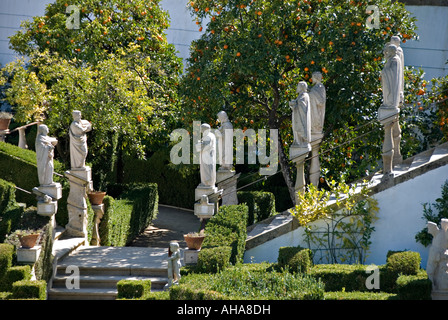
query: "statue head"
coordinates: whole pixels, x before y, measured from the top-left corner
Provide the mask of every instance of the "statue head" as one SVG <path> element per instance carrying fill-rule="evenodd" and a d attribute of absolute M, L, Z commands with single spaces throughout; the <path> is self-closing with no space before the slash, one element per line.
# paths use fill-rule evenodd
<path fill-rule="evenodd" d="M 390 44 L 392 44 L 398 47 L 399 45 L 400 47 L 401 41 L 401 40 L 399 36 L 392 36 L 390 42 Z"/>
<path fill-rule="evenodd" d="M 205 124 L 201 124 L 201 133 L 205 133 L 207 130 L 211 130 L 211 126 L 209 124 L 203 123 Z"/>
<path fill-rule="evenodd" d="M 397 46 L 393 44 L 388 44 L 384 49 L 384 54 L 386 59 L 388 59 L 396 55 L 397 51 Z"/>
<path fill-rule="evenodd" d="M 46 125 L 42 124 L 38 126 L 38 130 L 37 134 L 40 135 L 44 135 L 44 136 L 48 135 L 49 131 L 48 127 Z"/>
<path fill-rule="evenodd" d="M 170 249 L 172 252 L 176 252 L 179 248 L 179 243 L 175 241 L 171 241 L 173 242 L 170 242 Z"/>
<path fill-rule="evenodd" d="M 297 86 L 297 90 L 296 92 L 300 94 L 302 93 L 307 92 L 308 85 L 307 84 L 305 81 L 300 81 Z"/>
<path fill-rule="evenodd" d="M 217 115 L 218 119 L 221 123 L 229 121 L 227 113 L 224 111 L 220 111 Z"/>
<path fill-rule="evenodd" d="M 318 72 L 313 72 L 312 75 L 312 82 L 315 83 L 321 83 L 322 79 L 322 73 L 317 71 Z"/>
<path fill-rule="evenodd" d="M 72 113 L 73 119 L 77 121 L 81 120 L 81 111 L 77 110 L 74 110 Z"/>

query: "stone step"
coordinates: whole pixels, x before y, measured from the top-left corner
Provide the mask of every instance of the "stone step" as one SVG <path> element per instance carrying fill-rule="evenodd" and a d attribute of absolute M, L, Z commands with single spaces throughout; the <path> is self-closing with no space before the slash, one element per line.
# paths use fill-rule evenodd
<path fill-rule="evenodd" d="M 151 289 L 162 289 L 168 281 L 167 277 L 146 276 L 142 277 L 122 276 L 108 275 L 110 276 L 102 275 L 79 275 L 79 282 L 80 288 L 105 288 L 116 289 L 117 283 L 121 280 L 151 280 Z M 66 288 L 66 283 L 67 279 L 71 284 L 72 282 L 71 275 L 56 275 L 53 279 L 53 284 L 52 288 Z"/>
<path fill-rule="evenodd" d="M 444 143 L 436 147 L 432 155 L 431 154 L 430 162 L 435 161 L 444 157 L 448 156 L 448 143 Z"/>
<path fill-rule="evenodd" d="M 429 161 L 434 151 L 434 149 L 430 149 L 426 151 L 419 154 L 414 157 L 412 163 L 409 168 L 408 171 L 414 170 L 414 169 L 423 165 Z"/>
<path fill-rule="evenodd" d="M 51 288 L 48 292 L 48 300 L 115 300 L 117 297 L 117 289 L 111 288 L 82 288 L 78 289 L 56 288 Z"/>

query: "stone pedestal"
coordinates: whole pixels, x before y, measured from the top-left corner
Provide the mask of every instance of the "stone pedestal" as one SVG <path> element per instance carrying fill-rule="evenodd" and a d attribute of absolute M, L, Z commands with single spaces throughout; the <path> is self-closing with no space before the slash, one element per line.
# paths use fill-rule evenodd
<path fill-rule="evenodd" d="M 314 135 L 313 133 L 312 137 L 311 146 L 311 153 L 310 174 L 309 172 L 310 179 L 310 183 L 317 187 L 319 183 L 320 173 L 320 169 L 319 150 L 323 135 L 322 134 L 318 134 Z"/>
<path fill-rule="evenodd" d="M 21 263 L 34 264 L 38 259 L 40 255 L 41 250 L 41 246 L 36 245 L 32 248 L 23 248 L 21 247 L 17 249 L 17 261 Z"/>
<path fill-rule="evenodd" d="M 380 107 L 378 113 L 378 118 L 380 122 L 384 127 L 385 135 L 382 151 L 383 165 L 383 175 L 384 179 L 388 179 L 393 173 L 394 145 L 393 132 L 393 128 L 395 124 L 398 120 L 399 112 L 399 108 L 392 108 Z"/>
<path fill-rule="evenodd" d="M 69 218 L 69 222 L 66 226 L 66 232 L 69 236 L 78 237 L 87 237 L 87 192 L 91 190 L 92 182 L 89 178 L 91 179 L 91 173 L 90 168 L 86 167 L 86 170 L 71 170 L 64 172 L 69 181 L 70 189 L 69 195 L 67 201 L 67 205 Z"/>
<path fill-rule="evenodd" d="M 58 206 L 57 200 L 59 200 L 62 196 L 62 186 L 58 183 L 54 183 L 50 185 L 42 185 L 33 189 L 33 193 L 37 195 L 38 202 L 37 205 L 37 214 L 44 216 L 52 216 L 56 214 Z"/>
<path fill-rule="evenodd" d="M 305 184 L 306 186 L 304 171 L 304 162 L 306 158 L 311 150 L 311 146 L 303 148 L 304 147 L 299 147 L 292 145 L 290 148 L 290 159 L 295 163 L 297 171 L 296 183 L 295 184 L 295 201 L 297 205 L 299 202 L 298 193 L 303 193 L 305 190 Z"/>
<path fill-rule="evenodd" d="M 6 138 L 6 135 L 9 134 L 10 130 L 9 132 L 9 129 L 5 129 L 7 130 L 0 130 L 0 141 L 4 142 Z"/>
<path fill-rule="evenodd" d="M 94 212 L 95 216 L 95 222 L 93 227 L 93 231 L 91 245 L 98 246 L 100 246 L 100 241 L 99 228 L 99 224 L 104 214 L 104 204 L 99 204 L 101 205 L 92 205 L 92 208 Z"/>
<path fill-rule="evenodd" d="M 201 250 L 185 249 L 184 252 L 184 263 L 187 265 L 197 264 L 198 260 L 198 255 L 200 251 Z"/>
<path fill-rule="evenodd" d="M 62 188 L 60 183 L 54 183 L 50 185 L 42 185 L 37 188 L 39 191 L 49 196 L 53 199 L 55 200 L 59 200 L 62 196 Z"/>
<path fill-rule="evenodd" d="M 227 170 L 221 170 L 221 169 L 217 171 L 217 183 L 218 189 L 223 189 L 222 200 L 222 205 L 238 205 L 237 190 L 237 181 L 240 175 L 235 173 L 235 171 Z"/>

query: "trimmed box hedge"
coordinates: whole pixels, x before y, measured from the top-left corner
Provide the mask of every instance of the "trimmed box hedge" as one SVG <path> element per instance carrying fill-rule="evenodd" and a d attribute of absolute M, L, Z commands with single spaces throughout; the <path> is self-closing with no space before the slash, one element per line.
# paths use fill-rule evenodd
<path fill-rule="evenodd" d="M 122 299 L 141 299 L 145 297 L 150 293 L 151 289 L 151 280 L 147 279 L 148 280 L 121 280 L 117 282 L 117 289 L 118 291 L 117 298 Z"/>
<path fill-rule="evenodd" d="M 15 253 L 15 249 L 13 245 L 5 243 L 0 243 L 0 291 L 5 291 L 7 287 L 6 275 L 8 270 L 12 265 L 13 261 L 13 257 Z"/>
<path fill-rule="evenodd" d="M 398 298 L 402 300 L 431 300 L 432 282 L 428 277 L 426 271 L 421 270 L 415 275 L 403 275 L 399 276 L 396 282 Z"/>
<path fill-rule="evenodd" d="M 12 299 L 31 299 L 46 300 L 46 291 L 47 283 L 43 280 L 20 280 L 22 281 L 17 281 L 13 283 L 12 288 Z"/>
<path fill-rule="evenodd" d="M 197 271 L 207 273 L 215 273 L 221 270 L 225 269 L 229 266 L 232 250 L 231 246 L 222 246 L 220 247 L 203 248 L 198 254 L 198 260 L 196 268 Z"/>
<path fill-rule="evenodd" d="M 2 287 L 0 291 L 7 291 L 11 292 L 12 291 L 13 283 L 18 281 L 25 280 L 31 280 L 31 268 L 28 264 L 23 266 L 14 266 L 9 268 L 6 273 L 4 277 L 4 279 L 2 283 Z"/>
<path fill-rule="evenodd" d="M 213 216 L 207 223 L 204 230 L 206 235 L 203 243 L 202 248 L 206 248 L 228 246 L 232 248 L 230 260 L 232 264 L 243 261 L 245 247 L 245 243 L 247 236 L 247 227 L 248 207 L 244 203 L 239 205 L 227 205 L 220 207 L 218 213 Z"/>
<path fill-rule="evenodd" d="M 312 263 L 312 251 L 309 249 L 305 249 L 299 246 L 295 247 L 283 247 L 279 248 L 278 261 L 278 265 L 280 268 L 284 268 L 291 272 L 297 272 L 308 273 L 311 271 Z"/>
<path fill-rule="evenodd" d="M 252 225 L 269 217 L 276 214 L 275 203 L 275 199 L 274 194 L 270 192 L 256 191 L 237 191 L 238 203 L 245 203 L 248 207 L 248 225 Z"/>
<path fill-rule="evenodd" d="M 103 199 L 104 207 L 104 214 L 99 226 L 101 245 L 106 246 L 124 246 L 128 244 L 150 224 L 157 216 L 158 212 L 158 189 L 156 184 L 152 184 L 114 185 L 108 186 L 107 196 Z M 115 200 L 113 196 L 117 197 Z"/>

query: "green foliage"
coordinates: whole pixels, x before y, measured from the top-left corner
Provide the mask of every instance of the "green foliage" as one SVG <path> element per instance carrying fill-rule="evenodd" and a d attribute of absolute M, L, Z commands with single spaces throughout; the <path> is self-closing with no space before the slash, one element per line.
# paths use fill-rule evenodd
<path fill-rule="evenodd" d="M 227 268 L 230 264 L 230 261 L 232 250 L 231 246 L 222 246 L 218 247 L 203 248 L 199 253 L 197 265 L 195 269 L 196 271 L 204 273 L 216 273 Z"/>
<path fill-rule="evenodd" d="M 440 221 L 444 218 L 448 218 L 448 180 L 441 186 L 441 196 L 434 201 L 436 202 L 432 204 L 428 203 L 423 203 L 423 219 L 427 222 L 433 222 L 439 225 Z M 418 232 L 415 237 L 416 241 L 424 245 L 425 247 L 431 244 L 433 236 L 428 232 L 427 227 Z"/>
<path fill-rule="evenodd" d="M 206 236 L 203 243 L 202 248 L 228 246 L 232 248 L 230 261 L 233 265 L 238 262 L 242 262 L 245 249 L 245 243 L 247 236 L 247 226 L 248 208 L 244 203 L 239 205 L 228 205 L 220 207 L 218 213 L 213 216 L 206 224 L 205 231 Z"/>
<path fill-rule="evenodd" d="M 383 65 L 382 50 L 392 35 L 400 35 L 404 40 L 416 38 L 415 20 L 402 3 L 389 0 L 375 1 L 380 10 L 379 28 L 366 28 L 368 2 L 363 0 L 352 1 L 346 0 L 331 1 L 327 0 L 311 2 L 253 0 L 255 1 L 193 0 L 190 4 L 191 13 L 201 28 L 207 28 L 201 37 L 192 43 L 188 67 L 181 85 L 181 93 L 184 100 L 183 115 L 186 127 L 194 120 L 213 124 L 217 113 L 223 108 L 232 120 L 236 128 L 260 128 L 279 129 L 280 163 L 287 186 L 291 189 L 293 185 L 290 165 L 286 159 L 293 139 L 291 129 L 291 113 L 288 102 L 296 98 L 296 88 L 299 81 L 310 81 L 313 72 L 320 71 L 323 75 L 323 83 L 327 90 L 326 114 L 322 150 L 328 150 L 341 143 L 347 143 L 344 148 L 336 148 L 321 157 L 322 166 L 334 180 L 344 176 L 351 179 L 362 177 L 366 169 L 376 165 L 381 153 L 382 132 L 376 118 L 377 110 L 381 103 L 380 74 Z"/>
<path fill-rule="evenodd" d="M 378 210 L 377 201 L 369 196 L 369 190 L 365 184 L 359 185 L 355 184 L 350 186 L 342 182 L 338 184 L 333 180 L 329 185 L 329 190 L 318 190 L 314 185 L 309 185 L 306 193 L 299 193 L 299 202 L 292 211 L 293 215 L 298 219 L 300 224 L 305 227 L 305 235 L 309 248 L 313 250 L 315 263 L 323 260 L 332 263 L 364 263 L 371 243 L 370 236 L 374 230 L 373 223 L 377 219 L 376 214 Z M 312 224 L 318 220 L 323 223 L 319 224 Z"/>
<path fill-rule="evenodd" d="M 265 269 L 258 270 L 250 265 L 241 265 L 237 266 L 233 266 L 214 274 L 191 274 L 181 278 L 179 286 L 170 287 L 170 299 L 230 299 L 249 300 L 253 299 L 286 300 L 290 299 L 295 300 L 322 300 L 324 295 L 323 284 L 319 281 L 305 275 L 299 274 L 292 274 L 286 271 L 280 272 L 272 271 L 267 273 Z"/>
<path fill-rule="evenodd" d="M 312 265 L 312 253 L 310 249 L 306 249 L 299 247 L 280 247 L 278 257 L 278 267 L 286 269 L 291 272 L 296 272 L 309 273 L 311 269 Z"/>
<path fill-rule="evenodd" d="M 419 252 L 407 251 L 399 252 L 394 253 L 387 257 L 386 267 L 393 273 L 399 275 L 399 274 L 406 275 L 416 275 L 420 269 L 421 258 Z"/>
<path fill-rule="evenodd" d="M 15 249 L 13 245 L 5 243 L 0 243 L 0 290 L 1 292 L 4 287 L 5 280 L 5 276 L 8 270 L 12 265 L 13 259 L 13 257 L 15 253 Z"/>
<path fill-rule="evenodd" d="M 314 265 L 311 271 L 311 275 L 317 279 L 320 279 L 325 285 L 325 292 L 338 291 L 367 291 L 365 281 L 369 274 L 366 273 L 366 266 L 357 264 L 352 265 L 340 264 L 317 264 L 319 265 Z"/>
<path fill-rule="evenodd" d="M 396 282 L 398 295 L 399 299 L 404 300 L 431 300 L 432 285 L 431 281 L 424 270 L 419 270 L 418 274 L 414 275 L 403 275 L 399 276 Z"/>
<path fill-rule="evenodd" d="M 269 192 L 255 191 L 237 191 L 238 203 L 245 203 L 248 207 L 249 212 L 248 219 L 248 226 L 263 220 L 275 214 L 275 198 L 273 194 Z"/>
<path fill-rule="evenodd" d="M 12 291 L 13 283 L 17 281 L 26 280 L 30 280 L 32 275 L 31 274 L 31 268 L 28 264 L 23 266 L 16 266 L 10 267 L 7 271 L 1 284 L 0 291 L 7 291 L 11 292 Z"/>
<path fill-rule="evenodd" d="M 115 195 L 118 199 L 115 199 L 111 196 L 106 196 L 103 201 L 105 208 L 104 215 L 99 225 L 99 229 L 101 245 L 108 246 L 124 246 L 128 244 L 149 225 L 152 220 L 156 218 L 158 211 L 158 198 L 157 185 L 153 184 L 142 184 L 138 185 L 110 185 L 111 194 Z"/>
<path fill-rule="evenodd" d="M 324 296 L 325 300 L 397 300 L 397 294 L 393 293 L 381 292 L 364 292 L 352 291 L 348 292 L 344 291 L 339 291 L 335 292 L 325 292 Z"/>
<path fill-rule="evenodd" d="M 143 299 L 150 293 L 151 287 L 151 280 L 121 280 L 117 282 L 117 287 L 118 293 L 117 298 L 122 299 Z"/>
<path fill-rule="evenodd" d="M 13 283 L 12 288 L 12 299 L 31 299 L 46 300 L 46 293 L 47 283 L 43 280 L 20 280 L 22 281 L 17 281 Z"/>

